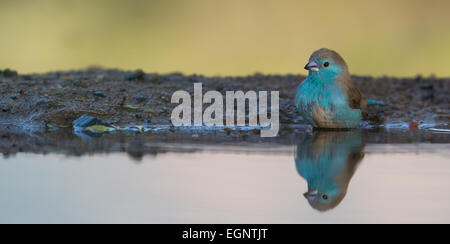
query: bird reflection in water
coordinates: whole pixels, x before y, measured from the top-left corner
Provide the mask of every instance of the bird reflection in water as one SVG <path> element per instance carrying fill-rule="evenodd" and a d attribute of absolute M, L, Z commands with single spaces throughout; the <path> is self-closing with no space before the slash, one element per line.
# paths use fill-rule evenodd
<path fill-rule="evenodd" d="M 308 192 L 304 193 L 304 196 L 313 208 L 322 212 L 332 209 L 339 205 L 345 196 L 351 179 L 364 156 L 364 147 L 359 131 L 316 131 L 311 135 L 306 137 L 297 147 L 295 158 L 296 167 L 299 174 L 307 181 L 308 187 Z"/>

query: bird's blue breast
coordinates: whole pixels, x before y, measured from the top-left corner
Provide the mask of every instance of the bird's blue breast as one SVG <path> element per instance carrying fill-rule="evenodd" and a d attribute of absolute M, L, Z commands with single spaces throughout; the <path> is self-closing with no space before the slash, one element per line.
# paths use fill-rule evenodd
<path fill-rule="evenodd" d="M 317 77 L 317 73 L 308 76 L 308 78 L 299 85 L 297 92 L 295 103 L 301 115 L 310 123 L 315 127 L 326 128 L 354 128 L 358 126 L 361 118 L 361 111 L 358 109 L 353 109 L 349 106 L 347 93 L 346 95 L 340 86 L 334 81 L 337 79 L 327 78 L 328 82 L 324 82 Z"/>

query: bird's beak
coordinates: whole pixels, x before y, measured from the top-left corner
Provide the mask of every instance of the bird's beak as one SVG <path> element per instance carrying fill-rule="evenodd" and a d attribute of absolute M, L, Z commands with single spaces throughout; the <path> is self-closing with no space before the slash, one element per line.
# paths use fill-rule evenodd
<path fill-rule="evenodd" d="M 304 68 L 305 69 L 311 71 L 316 72 L 320 71 L 319 70 L 318 64 L 314 61 L 312 60 L 308 62 Z"/>
<path fill-rule="evenodd" d="M 310 202 L 314 201 L 317 197 L 318 195 L 318 191 L 316 190 L 312 190 L 314 191 L 309 191 L 303 194 L 306 199 Z"/>

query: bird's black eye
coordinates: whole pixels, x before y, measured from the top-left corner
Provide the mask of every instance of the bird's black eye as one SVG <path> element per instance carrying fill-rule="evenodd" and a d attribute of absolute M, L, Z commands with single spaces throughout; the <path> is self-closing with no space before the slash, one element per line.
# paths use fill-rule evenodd
<path fill-rule="evenodd" d="M 329 62 L 325 62 L 324 65 L 324 67 L 328 67 L 329 66 Z"/>
<path fill-rule="evenodd" d="M 327 195 L 323 195 L 322 197 L 325 201 L 326 199 L 327 201 L 328 197 Z"/>

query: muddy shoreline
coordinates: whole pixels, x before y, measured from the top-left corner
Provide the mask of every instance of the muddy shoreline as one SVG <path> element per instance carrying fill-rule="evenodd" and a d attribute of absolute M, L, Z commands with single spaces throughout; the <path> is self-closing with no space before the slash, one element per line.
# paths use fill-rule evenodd
<path fill-rule="evenodd" d="M 72 133 L 72 122 L 85 114 L 93 116 L 118 126 L 132 125 L 165 126 L 163 129 L 146 132 L 116 132 L 99 136 L 92 136 L 94 141 L 101 141 L 102 147 L 86 146 L 83 152 L 98 151 L 121 151 L 113 148 L 134 141 L 142 141 L 134 145 L 144 145 L 146 141 L 200 143 L 255 143 L 294 144 L 296 139 L 308 131 L 308 126 L 297 112 L 293 102 L 297 86 L 305 77 L 301 75 L 271 75 L 257 74 L 239 77 L 207 77 L 200 75 L 184 75 L 179 73 L 165 74 L 145 73 L 139 70 L 135 71 L 106 70 L 100 68 L 92 67 L 85 70 L 24 75 L 10 70 L 0 72 L 0 122 L 1 152 L 6 155 L 22 151 L 37 152 L 46 147 L 49 151 L 66 150 L 57 143 L 61 140 L 79 147 L 86 139 Z M 366 136 L 368 142 L 382 142 L 405 143 L 417 141 L 449 143 L 448 134 L 426 132 L 427 127 L 447 128 L 450 121 L 450 79 L 430 77 L 398 78 L 384 77 L 378 78 L 354 76 L 354 81 L 367 98 L 384 101 L 388 106 L 372 106 L 368 113 L 373 117 L 381 117 L 384 121 L 378 125 L 360 129 Z M 258 131 L 253 130 L 243 131 L 226 129 L 199 131 L 189 131 L 170 128 L 171 123 L 170 119 L 171 111 L 177 104 L 170 104 L 171 95 L 178 90 L 185 90 L 193 94 L 193 83 L 203 83 L 203 91 L 216 90 L 223 94 L 227 91 L 280 91 L 280 116 L 281 128 L 279 137 L 266 139 L 260 138 Z M 411 121 L 418 124 L 418 128 L 407 128 Z M 142 153 L 152 153 L 152 149 L 142 149 Z M 75 150 L 67 150 L 75 155 L 81 153 Z M 379 135 L 372 138 L 367 134 Z M 109 142 L 115 146 L 105 146 Z M 390 127 L 395 127 L 395 134 Z M 128 147 L 124 151 L 131 151 Z"/>

